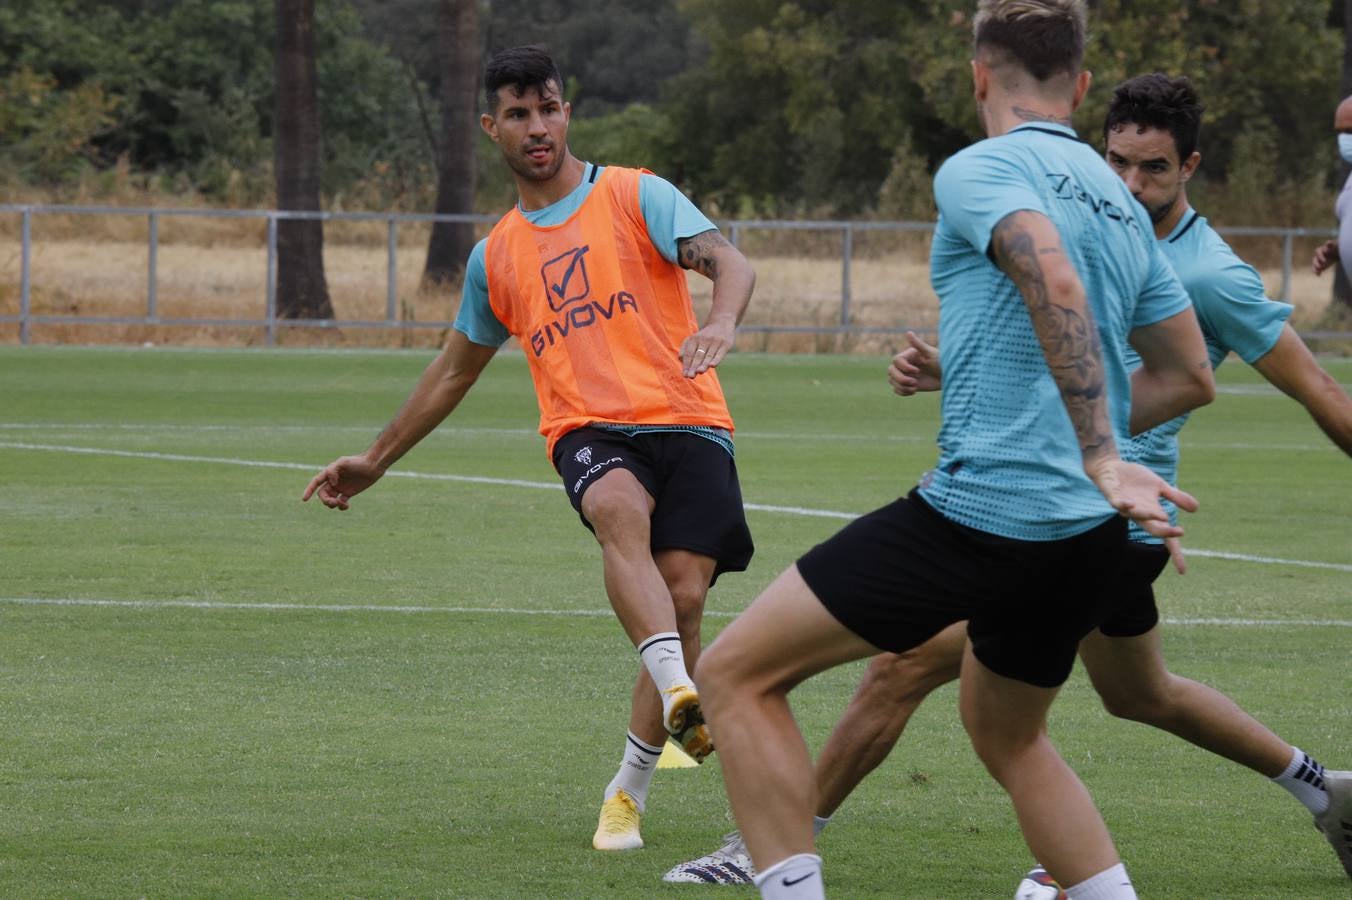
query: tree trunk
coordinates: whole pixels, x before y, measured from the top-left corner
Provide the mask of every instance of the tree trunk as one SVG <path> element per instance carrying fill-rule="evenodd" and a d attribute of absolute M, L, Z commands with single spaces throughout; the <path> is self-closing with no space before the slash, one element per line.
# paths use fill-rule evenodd
<path fill-rule="evenodd" d="M 315 0 L 275 0 L 277 39 L 275 59 L 276 105 L 275 109 L 274 144 L 277 205 L 281 211 L 318 211 L 320 207 L 320 132 L 314 21 Z M 323 265 L 323 231 L 321 220 L 279 219 L 277 231 L 277 313 L 280 318 L 307 319 L 331 319 L 333 315 Z"/>
<path fill-rule="evenodd" d="M 438 60 L 441 71 L 441 138 L 438 156 L 438 188 L 435 212 L 441 214 L 467 214 L 473 212 L 478 134 L 476 103 L 481 62 L 478 7 L 478 0 L 438 0 L 437 11 Z M 442 284 L 460 277 L 475 242 L 473 223 L 435 222 L 432 227 L 423 277 L 424 285 Z"/>

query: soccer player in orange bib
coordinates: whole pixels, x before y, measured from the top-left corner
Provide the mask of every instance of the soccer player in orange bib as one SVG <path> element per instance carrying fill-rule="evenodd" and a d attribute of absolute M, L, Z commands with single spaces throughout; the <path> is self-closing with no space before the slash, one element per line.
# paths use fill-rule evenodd
<path fill-rule="evenodd" d="M 707 590 L 722 572 L 746 570 L 753 551 L 734 462 L 733 425 L 715 369 L 729 351 L 755 282 L 751 264 L 675 186 L 645 170 L 598 166 L 573 157 L 566 142 L 571 109 L 562 96 L 563 79 L 551 57 L 539 47 L 518 47 L 495 53 L 484 72 L 487 107 L 480 126 L 499 147 L 518 187 L 519 202 L 470 253 L 456 327 L 399 412 L 364 453 L 335 460 L 312 479 L 302 496 L 341 511 L 456 408 L 501 344 L 514 335 L 523 347 L 539 402 L 540 428 L 571 503 L 600 545 L 606 589 L 613 608 L 641 659 L 619 771 L 606 789 L 593 845 L 599 851 L 642 848 L 640 821 L 654 768 L 668 735 L 699 762 L 714 750 L 690 673 L 700 650 L 700 626 Z M 713 282 L 712 307 L 702 328 L 692 310 L 684 269 L 696 270 Z"/>

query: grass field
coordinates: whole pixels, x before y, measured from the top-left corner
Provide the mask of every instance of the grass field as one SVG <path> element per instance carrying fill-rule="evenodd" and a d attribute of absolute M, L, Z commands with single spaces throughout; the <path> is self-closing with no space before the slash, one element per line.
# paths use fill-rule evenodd
<path fill-rule="evenodd" d="M 594 544 L 553 484 L 521 355 L 498 358 L 458 413 L 345 515 L 298 501 L 310 474 L 334 456 L 363 448 L 406 395 L 429 353 L 98 349 L 3 346 L 0 351 L 0 895 L 31 897 L 321 896 L 624 897 L 712 894 L 720 890 L 660 883 L 666 867 L 713 848 L 730 826 L 716 756 L 703 768 L 660 770 L 649 798 L 644 851 L 606 856 L 588 848 L 602 789 L 619 761 L 635 659 L 605 602 Z M 1168 653 L 1176 671 L 1218 685 L 1271 727 L 1333 768 L 1352 768 L 1352 466 L 1299 410 L 1234 361 L 1221 371 L 1221 396 L 1185 430 L 1182 482 L 1204 505 L 1187 523 L 1191 573 L 1161 578 Z M 1053 711 L 1052 736 L 1098 799 L 1143 897 L 1347 898 L 1350 885 L 1301 806 L 1262 778 L 1149 729 L 1108 718 L 1078 669 Z M 738 425 L 738 460 L 759 552 L 748 574 L 726 577 L 711 595 L 706 641 L 801 551 L 858 514 L 904 492 L 934 459 L 935 398 L 897 399 L 885 388 L 883 357 L 740 355 L 721 369 Z M 959 724 L 951 685 L 925 704 L 894 756 L 845 805 L 819 842 L 834 897 L 1007 898 L 1029 862 L 1008 802 L 976 761 Z M 859 675 L 858 665 L 821 676 L 795 692 L 795 710 L 811 745 L 820 746 Z M 1352 360 L 1327 361 L 1342 384 L 1352 384 Z"/>

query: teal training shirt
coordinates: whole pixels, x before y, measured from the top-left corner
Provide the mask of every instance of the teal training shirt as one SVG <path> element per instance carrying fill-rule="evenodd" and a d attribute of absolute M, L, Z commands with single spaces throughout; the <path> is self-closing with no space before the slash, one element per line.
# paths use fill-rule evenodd
<path fill-rule="evenodd" d="M 934 187 L 939 216 L 931 249 L 931 280 L 940 300 L 939 342 L 944 379 L 938 464 L 921 480 L 920 495 L 948 519 L 982 531 L 1021 540 L 1059 540 L 1087 531 L 1116 514 L 1084 472 L 1077 438 L 1017 287 L 993 263 L 988 253 L 995 226 L 1009 214 L 1026 209 L 1046 215 L 1057 227 L 1063 245 L 1083 284 L 1098 328 L 1111 419 L 1119 446 L 1127 443 L 1130 393 L 1125 357 L 1127 333 L 1184 311 L 1190 301 L 1159 250 L 1145 212 L 1100 156 L 1065 126 L 1031 122 L 1001 136 L 978 142 L 950 158 L 937 173 Z"/>
<path fill-rule="evenodd" d="M 640 206 L 652 244 L 669 262 L 677 263 L 677 241 L 717 228 L 684 194 L 667 181 L 648 172 L 640 176 Z M 475 343 L 497 348 L 509 338 L 509 333 L 493 313 L 489 301 L 485 257 L 486 238 L 474 246 L 467 263 L 460 307 L 453 326 Z M 522 213 L 531 224 L 550 226 L 561 224 L 575 213 L 589 194 L 603 167 L 585 162 L 582 181 L 572 192 L 549 206 Z"/>
<path fill-rule="evenodd" d="M 1260 275 L 1239 257 L 1201 215 L 1189 208 L 1171 233 L 1159 241 L 1159 245 L 1193 302 L 1213 369 L 1218 368 L 1232 350 L 1249 365 L 1268 353 L 1278 340 L 1294 307 L 1268 298 Z M 1144 464 L 1172 484 L 1176 482 L 1179 452 L 1177 436 L 1188 418 L 1186 414 L 1131 439 L 1121 450 L 1123 457 Z M 1128 346 L 1126 359 L 1130 371 L 1142 364 L 1138 354 Z M 1160 541 L 1132 524 L 1132 540 Z M 1177 512 L 1168 503 L 1172 520 Z"/>

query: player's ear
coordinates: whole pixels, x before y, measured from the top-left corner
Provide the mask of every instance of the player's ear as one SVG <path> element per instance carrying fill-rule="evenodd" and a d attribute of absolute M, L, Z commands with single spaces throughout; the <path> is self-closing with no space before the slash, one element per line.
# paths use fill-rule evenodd
<path fill-rule="evenodd" d="M 1092 73 L 1087 70 L 1083 70 L 1077 75 L 1074 95 L 1072 101 L 1072 111 L 1079 108 L 1085 97 L 1092 81 Z"/>
<path fill-rule="evenodd" d="M 495 142 L 499 142 L 499 137 L 495 119 L 491 114 L 485 113 L 480 116 L 480 124 L 483 131 Z"/>
<path fill-rule="evenodd" d="M 1197 170 L 1200 164 L 1201 155 L 1199 151 L 1194 151 L 1188 158 L 1181 163 L 1180 168 L 1180 181 L 1187 182 Z"/>
<path fill-rule="evenodd" d="M 990 80 L 990 68 L 975 58 L 970 62 L 973 78 L 973 93 L 977 103 L 985 102 L 989 90 Z"/>

